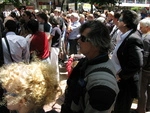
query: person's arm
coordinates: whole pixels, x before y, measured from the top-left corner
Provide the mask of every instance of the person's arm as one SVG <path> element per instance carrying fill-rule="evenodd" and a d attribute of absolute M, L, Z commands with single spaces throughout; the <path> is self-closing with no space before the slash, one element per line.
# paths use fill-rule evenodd
<path fill-rule="evenodd" d="M 47 39 L 50 40 L 51 34 L 50 36 L 50 32 L 45 32 L 47 36 Z"/>
<path fill-rule="evenodd" d="M 69 18 L 68 22 L 67 33 L 70 33 L 72 31 L 71 26 L 71 20 Z"/>
<path fill-rule="evenodd" d="M 117 84 L 116 80 L 114 76 L 104 72 L 99 72 L 101 71 L 93 73 L 88 77 L 88 79 L 86 87 L 87 92 L 88 96 L 87 98 L 85 95 L 85 99 L 84 97 L 86 103 L 85 104 L 85 109 L 84 113 L 108 113 L 108 110 L 112 110 L 112 108 L 111 108 L 115 101 L 115 99 L 119 90 L 117 86 Z M 103 75 L 103 77 L 101 76 L 98 75 Z"/>
<path fill-rule="evenodd" d="M 74 54 L 72 54 L 70 58 L 68 60 L 66 65 L 66 69 L 68 73 L 68 77 L 69 77 L 73 69 L 72 65 L 74 60 Z"/>
<path fill-rule="evenodd" d="M 143 67 L 146 66 L 146 65 L 148 61 L 148 59 L 150 55 L 150 44 L 148 39 L 144 39 L 143 42 L 144 46 L 144 50 L 143 63 Z M 150 36 L 150 35 L 149 34 L 149 36 Z"/>
<path fill-rule="evenodd" d="M 50 36 L 49 41 L 52 41 L 52 39 L 55 35 L 56 29 L 54 28 L 51 33 Z"/>

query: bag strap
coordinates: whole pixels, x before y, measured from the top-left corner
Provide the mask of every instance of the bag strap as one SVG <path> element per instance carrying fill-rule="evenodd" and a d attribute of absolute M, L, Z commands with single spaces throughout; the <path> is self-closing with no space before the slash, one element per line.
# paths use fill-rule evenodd
<path fill-rule="evenodd" d="M 2 43 L 2 37 L 0 37 L 0 54 L 1 52 L 0 57 L 0 65 L 1 67 L 4 63 L 3 48 Z"/>
<path fill-rule="evenodd" d="M 116 78 L 113 72 L 109 69 L 105 67 L 100 67 L 96 68 L 89 72 L 86 76 L 87 76 L 92 73 L 94 72 L 103 71 L 108 73 L 112 75 Z"/>
<path fill-rule="evenodd" d="M 7 47 L 10 57 L 12 61 L 13 63 L 14 61 L 11 55 L 10 48 L 8 41 L 6 37 L 4 37 Z"/>

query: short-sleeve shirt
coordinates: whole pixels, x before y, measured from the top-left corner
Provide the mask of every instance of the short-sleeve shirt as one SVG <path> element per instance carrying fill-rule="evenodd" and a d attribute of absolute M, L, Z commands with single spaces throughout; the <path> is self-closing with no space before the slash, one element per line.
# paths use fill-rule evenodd
<path fill-rule="evenodd" d="M 51 35 L 53 36 L 52 41 L 51 47 L 60 47 L 61 35 L 61 31 L 59 27 L 54 27 L 52 30 Z"/>

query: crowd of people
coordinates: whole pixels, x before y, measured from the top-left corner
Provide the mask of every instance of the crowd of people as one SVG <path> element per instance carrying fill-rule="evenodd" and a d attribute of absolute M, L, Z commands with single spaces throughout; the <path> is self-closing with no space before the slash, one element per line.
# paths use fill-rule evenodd
<path fill-rule="evenodd" d="M 22 113 L 44 113 L 43 106 L 55 100 L 59 89 L 58 85 L 60 76 L 59 69 L 59 64 L 66 65 L 68 73 L 67 85 L 65 90 L 63 103 L 61 106 L 61 113 L 145 113 L 146 111 L 150 111 L 150 19 L 149 15 L 144 15 L 131 10 L 111 11 L 106 11 L 100 12 L 96 11 L 92 13 L 88 12 L 84 12 L 80 13 L 71 9 L 65 12 L 56 9 L 52 12 L 43 11 L 33 12 L 23 9 L 19 14 L 13 11 L 6 15 L 2 14 L 0 21 L 0 67 L 1 101 L 3 103 L 7 103 L 7 108 L 1 103 L 0 112 L 5 113 L 13 112 Z M 138 100 L 138 105 L 136 110 L 130 110 L 134 99 Z M 50 113 L 59 112 L 51 110 Z"/>

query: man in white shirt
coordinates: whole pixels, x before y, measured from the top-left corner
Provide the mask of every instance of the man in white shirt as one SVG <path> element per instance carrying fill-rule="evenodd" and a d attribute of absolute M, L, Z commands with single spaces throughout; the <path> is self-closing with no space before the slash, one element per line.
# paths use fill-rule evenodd
<path fill-rule="evenodd" d="M 17 27 L 16 22 L 13 20 L 8 20 L 5 24 L 5 28 L 7 31 L 6 36 L 2 38 L 3 56 L 4 54 L 4 64 L 8 64 L 14 62 L 29 62 L 30 55 L 29 51 L 29 47 L 27 42 L 25 38 L 21 36 L 17 35 L 16 34 L 15 32 Z M 9 53 L 9 49 L 10 47 L 10 51 Z M 8 45 L 7 43 L 8 41 Z"/>

